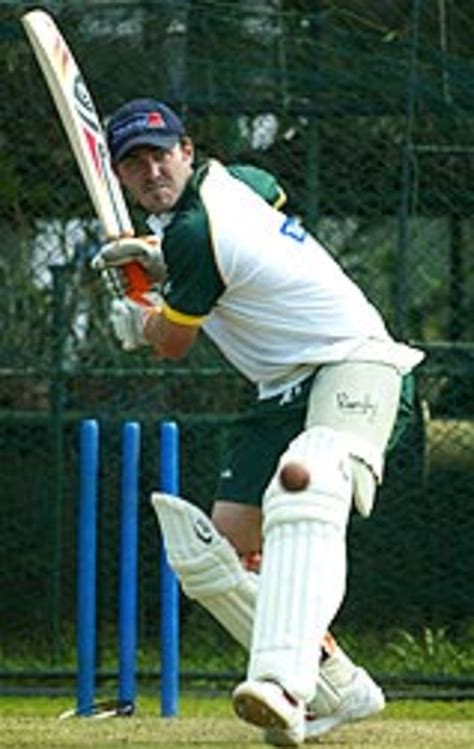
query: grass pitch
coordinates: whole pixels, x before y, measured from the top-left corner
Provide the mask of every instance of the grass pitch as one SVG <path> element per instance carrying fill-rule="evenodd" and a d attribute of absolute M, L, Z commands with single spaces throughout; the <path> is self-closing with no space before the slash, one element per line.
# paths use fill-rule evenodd
<path fill-rule="evenodd" d="M 86 749 L 183 749 L 195 747 L 214 749 L 256 749 L 264 746 L 260 731 L 239 721 L 233 714 L 228 700 L 220 698 L 181 698 L 180 717 L 164 719 L 158 716 L 158 700 L 147 699 L 140 701 L 135 716 L 102 720 L 75 718 L 59 722 L 58 715 L 72 705 L 61 699 L 17 698 L 4 697 L 0 699 L 0 749 Z M 313 746 L 347 749 L 472 749 L 474 745 L 474 704 L 469 702 L 449 703 L 394 702 L 378 717 L 338 729 L 315 741 Z"/>

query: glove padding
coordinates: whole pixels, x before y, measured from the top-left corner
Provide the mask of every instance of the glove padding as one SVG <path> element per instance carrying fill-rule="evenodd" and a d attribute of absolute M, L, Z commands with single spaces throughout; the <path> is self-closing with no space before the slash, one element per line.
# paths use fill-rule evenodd
<path fill-rule="evenodd" d="M 132 351 L 144 346 L 149 345 L 144 336 L 144 325 L 148 316 L 159 310 L 161 303 L 161 297 L 156 293 L 149 293 L 147 296 L 151 306 L 145 306 L 132 300 L 128 297 L 112 299 L 110 310 L 110 320 L 116 336 L 120 342 L 123 350 L 128 351 Z"/>
<path fill-rule="evenodd" d="M 161 250 L 159 237 L 149 236 L 147 237 L 126 237 L 113 240 L 104 245 L 91 262 L 91 267 L 100 272 L 110 293 L 113 297 L 110 308 L 110 320 L 115 334 L 125 351 L 132 351 L 148 344 L 143 334 L 144 324 L 149 314 L 159 310 L 162 300 L 160 295 L 155 289 L 162 284 L 166 276 L 166 268 Z"/>
<path fill-rule="evenodd" d="M 101 271 L 126 265 L 130 263 L 137 262 L 143 267 L 151 282 L 162 284 L 166 276 L 166 266 L 162 252 L 160 239 L 153 235 L 142 237 L 126 237 L 113 240 L 104 245 L 91 261 L 92 268 Z"/>

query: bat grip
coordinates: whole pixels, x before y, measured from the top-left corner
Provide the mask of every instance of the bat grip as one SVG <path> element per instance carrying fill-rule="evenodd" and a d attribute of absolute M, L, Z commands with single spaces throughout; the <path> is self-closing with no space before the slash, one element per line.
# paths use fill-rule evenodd
<path fill-rule="evenodd" d="M 125 277 L 127 289 L 126 295 L 130 298 L 139 303 L 148 306 L 153 306 L 146 298 L 144 295 L 149 292 L 152 285 L 149 277 L 141 264 L 135 261 L 122 265 L 122 270 Z"/>

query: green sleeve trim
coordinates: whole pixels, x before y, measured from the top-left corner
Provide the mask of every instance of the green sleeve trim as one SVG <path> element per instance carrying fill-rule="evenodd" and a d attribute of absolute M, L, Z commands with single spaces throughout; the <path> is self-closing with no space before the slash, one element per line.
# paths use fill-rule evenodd
<path fill-rule="evenodd" d="M 243 182 L 261 196 L 264 200 L 275 208 L 279 208 L 286 203 L 287 197 L 285 192 L 272 174 L 260 168 L 249 165 L 241 165 L 237 164 L 228 166 L 228 170 L 231 175 Z"/>

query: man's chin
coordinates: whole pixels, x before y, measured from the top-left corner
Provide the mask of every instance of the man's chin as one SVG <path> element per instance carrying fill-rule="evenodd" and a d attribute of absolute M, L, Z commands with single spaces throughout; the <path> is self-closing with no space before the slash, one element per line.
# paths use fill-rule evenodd
<path fill-rule="evenodd" d="M 145 195 L 142 201 L 140 201 L 144 208 L 150 212 L 159 214 L 160 213 L 166 212 L 171 210 L 175 202 L 170 196 L 162 197 L 158 198 L 156 195 L 149 194 Z"/>
<path fill-rule="evenodd" d="M 142 205 L 148 212 L 158 214 L 166 212 L 171 210 L 172 206 L 172 201 L 167 201 L 147 200 L 142 202 Z"/>

